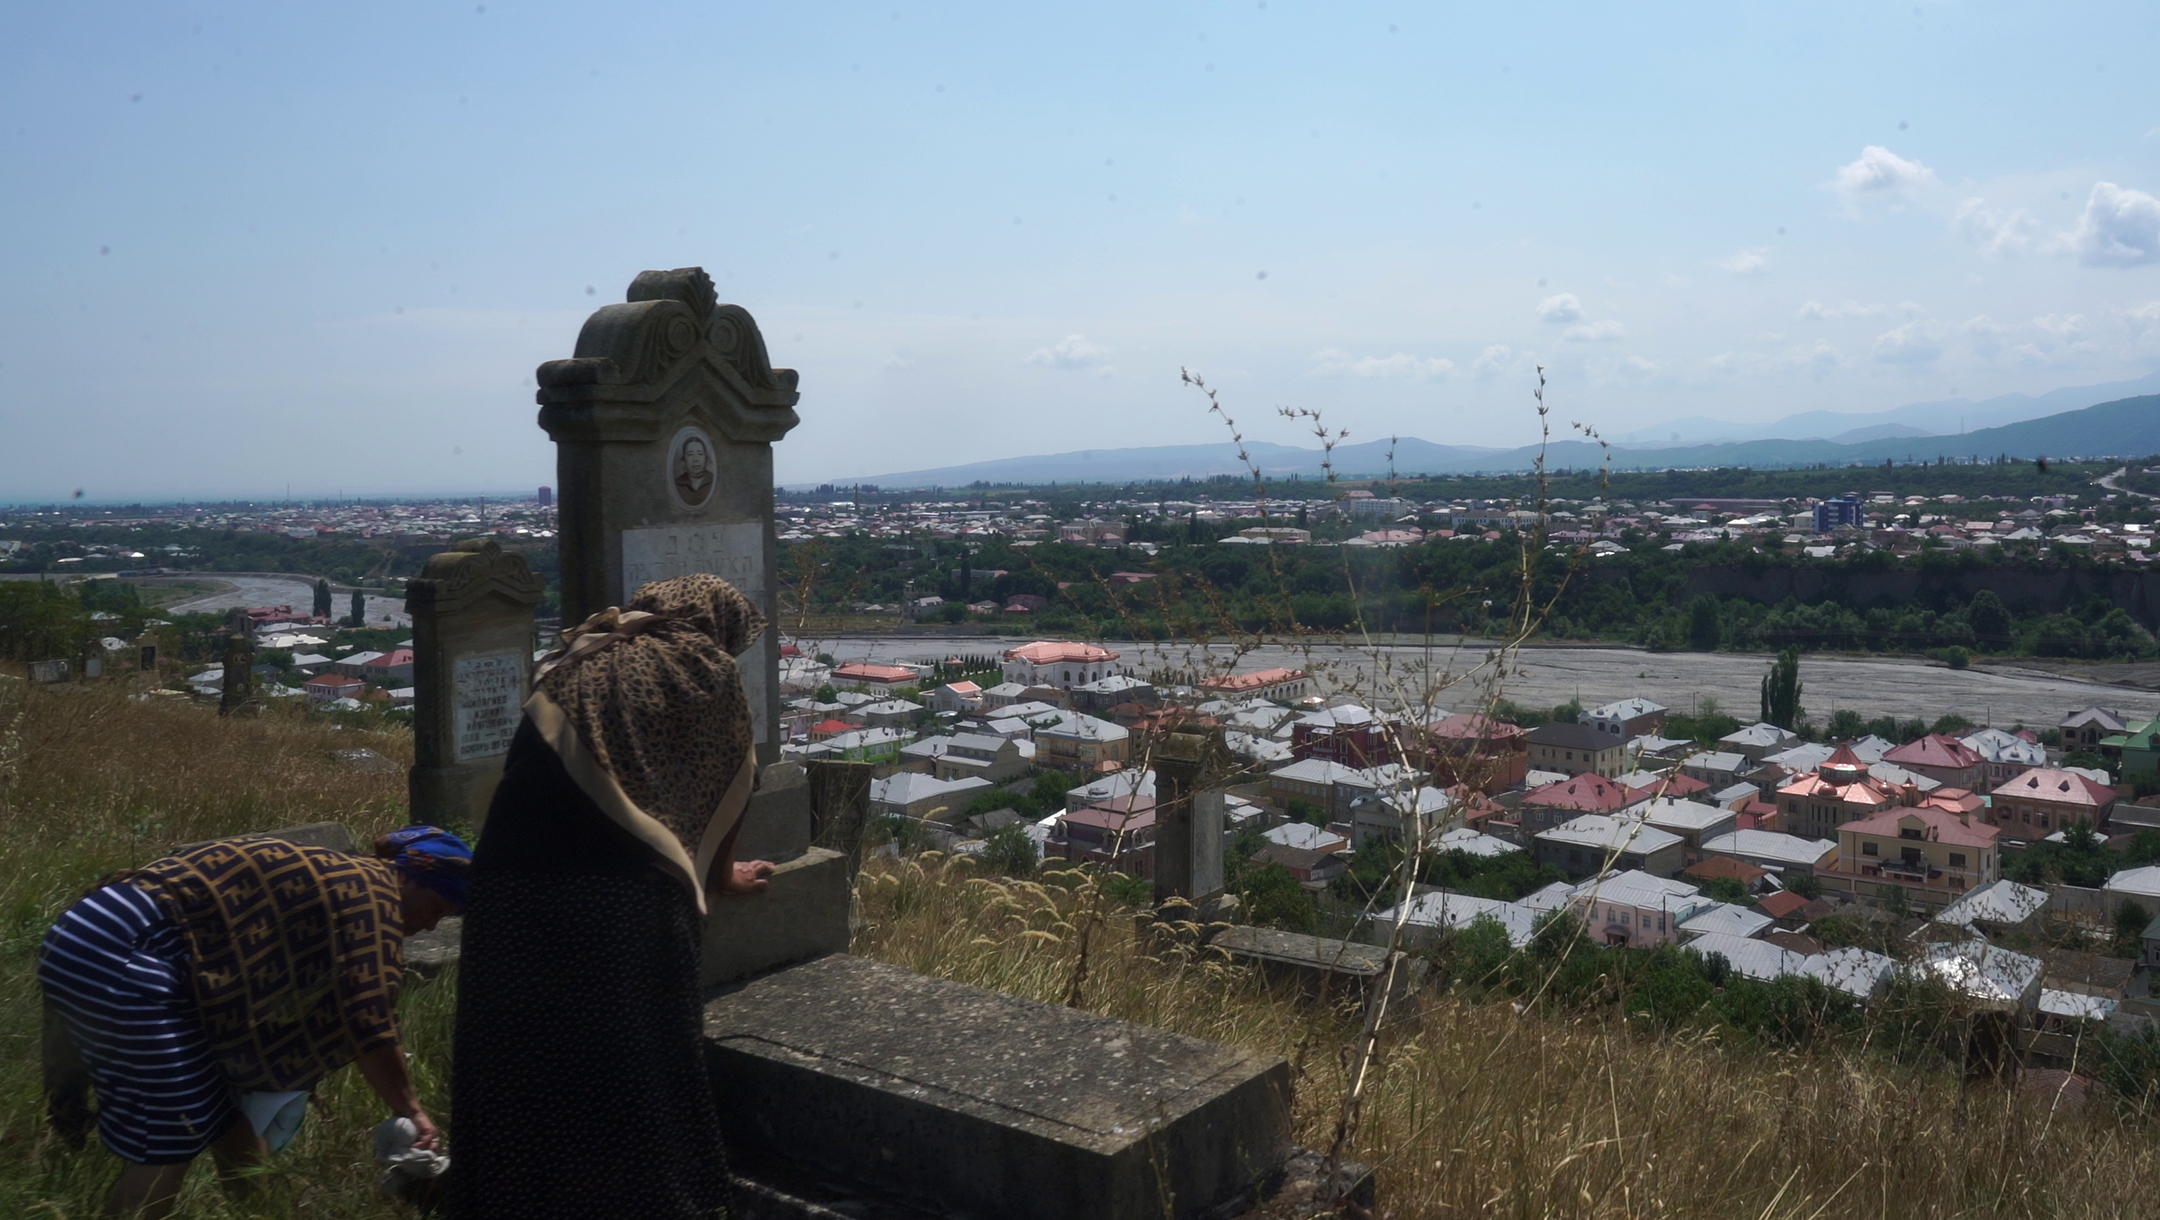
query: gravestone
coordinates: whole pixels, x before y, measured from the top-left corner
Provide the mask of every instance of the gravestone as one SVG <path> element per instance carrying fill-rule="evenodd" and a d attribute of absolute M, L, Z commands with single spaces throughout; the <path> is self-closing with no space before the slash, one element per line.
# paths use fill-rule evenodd
<path fill-rule="evenodd" d="M 415 822 L 460 824 L 480 829 L 532 681 L 535 609 L 543 599 L 543 585 L 519 552 L 504 551 L 494 539 L 475 539 L 429 558 L 420 575 L 407 584 L 406 609 L 413 619 L 415 763 L 408 773 L 411 816 Z"/>
<path fill-rule="evenodd" d="M 1223 830 L 1225 803 L 1221 790 L 1209 791 L 1207 785 L 1223 783 L 1233 762 L 1220 728 L 1171 732 L 1158 739 L 1152 760 L 1157 779 L 1154 890 L 1158 906 L 1179 897 L 1202 909 L 1223 890 Z"/>
<path fill-rule="evenodd" d="M 798 424 L 795 370 L 772 368 L 756 323 L 742 307 L 717 303 L 713 283 L 701 268 L 641 272 L 630 285 L 625 303 L 602 306 L 583 324 L 572 359 L 544 362 L 537 371 L 540 425 L 558 445 L 559 538 L 564 622 L 573 624 L 609 606 L 621 606 L 642 583 L 701 571 L 723 576 L 761 608 L 771 628 L 742 660 L 762 763 L 777 760 L 778 661 L 772 445 Z"/>
<path fill-rule="evenodd" d="M 702 975 L 707 986 L 847 947 L 848 876 L 840 854 L 811 846 L 810 785 L 800 765 L 778 759 L 778 651 L 772 446 L 799 422 L 795 371 L 771 367 L 757 324 L 742 307 L 717 302 L 712 281 L 700 267 L 639 273 L 622 303 L 602 306 L 585 321 L 572 358 L 545 362 L 537 369 L 539 423 L 557 446 L 558 531 L 564 623 L 574 624 L 607 607 L 621 605 L 644 583 L 692 573 L 718 574 L 743 592 L 763 613 L 769 627 L 737 661 L 750 702 L 761 772 L 736 845 L 736 859 L 768 859 L 782 866 L 767 894 L 754 898 L 713 894 Z"/>
<path fill-rule="evenodd" d="M 223 657 L 223 677 L 219 709 L 221 715 L 230 715 L 251 707 L 253 694 L 253 669 L 254 657 L 252 636 L 243 629 L 227 635 Z"/>

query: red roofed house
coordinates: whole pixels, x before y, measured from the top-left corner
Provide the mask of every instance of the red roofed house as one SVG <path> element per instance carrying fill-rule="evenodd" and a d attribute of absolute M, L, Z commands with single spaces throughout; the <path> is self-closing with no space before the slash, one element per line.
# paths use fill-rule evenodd
<path fill-rule="evenodd" d="M 1027 686 L 1045 686 L 1068 690 L 1123 673 L 1118 652 L 1097 646 L 1074 642 L 1039 641 L 1004 651 L 1001 660 L 1005 680 Z"/>
<path fill-rule="evenodd" d="M 365 680 L 384 685 L 395 686 L 410 685 L 414 679 L 414 651 L 409 648 L 397 648 L 365 661 L 361 667 L 362 676 Z"/>
<path fill-rule="evenodd" d="M 1285 668 L 1270 668 L 1242 674 L 1233 674 L 1206 680 L 1197 684 L 1198 691 L 1211 697 L 1232 699 L 1259 698 L 1274 700 L 1299 700 L 1311 692 L 1308 676 L 1304 671 Z"/>
<path fill-rule="evenodd" d="M 1986 759 L 1958 739 L 1945 734 L 1929 734 L 1884 753 L 1882 761 L 1939 781 L 1945 785 L 1976 791 L 1983 787 L 1986 777 Z"/>
<path fill-rule="evenodd" d="M 1523 794 L 1518 807 L 1523 833 L 1533 834 L 1547 830 L 1587 813 L 1614 815 L 1628 805 L 1628 791 L 1613 781 L 1589 773 L 1538 787 Z"/>
<path fill-rule="evenodd" d="M 1120 797 L 1108 802 L 1082 807 L 1059 816 L 1043 849 L 1044 856 L 1111 865 L 1119 871 L 1144 878 L 1152 876 L 1156 816 L 1153 797 Z"/>
<path fill-rule="evenodd" d="M 1427 726 L 1426 737 L 1431 755 L 1426 763 L 1434 772 L 1438 785 L 1473 784 L 1484 793 L 1505 791 L 1522 783 L 1528 769 L 1526 735 L 1519 726 L 1476 713 L 1455 713 Z"/>
<path fill-rule="evenodd" d="M 809 726 L 808 737 L 811 742 L 820 742 L 839 735 L 856 731 L 860 726 L 841 719 L 831 719 Z"/>
<path fill-rule="evenodd" d="M 926 702 L 931 711 L 939 713 L 959 713 L 977 710 L 982 704 L 982 691 L 978 684 L 966 680 L 945 684 L 927 693 Z"/>
<path fill-rule="evenodd" d="M 1763 913 L 1780 922 L 1791 919 L 1810 902 L 1805 896 L 1790 890 L 1780 890 L 1757 899 L 1755 904 Z"/>
<path fill-rule="evenodd" d="M 845 689 L 857 689 L 873 695 L 884 696 L 899 688 L 919 685 L 921 678 L 915 670 L 903 666 L 881 665 L 864 662 L 854 662 L 837 667 L 832 671 L 831 680 L 835 686 Z"/>
<path fill-rule="evenodd" d="M 1861 761 L 1848 746 L 1842 745 L 1812 773 L 1802 774 L 1778 790 L 1776 803 L 1784 818 L 1786 833 L 1819 840 L 1831 836 L 1843 823 L 1903 805 L 1918 804 L 1918 793 L 1870 776 L 1869 765 Z"/>
<path fill-rule="evenodd" d="M 315 702 L 330 702 L 341 698 L 356 697 L 366 688 L 359 679 L 340 674 L 323 674 L 308 680 L 302 687 L 308 699 Z"/>
<path fill-rule="evenodd" d="M 1893 807 L 1837 827 L 1839 850 L 1836 867 L 1814 871 L 1826 888 L 1841 890 L 1860 898 L 1875 898 L 1891 886 L 1901 887 L 1909 898 L 1928 907 L 1943 907 L 1973 887 L 1990 884 L 1999 878 L 2000 863 L 1997 842 L 2000 831 L 1977 817 L 1926 806 Z"/>
<path fill-rule="evenodd" d="M 2113 789 L 2070 771 L 2038 768 L 2016 776 L 1993 790 L 1987 815 L 1994 824 L 2009 830 L 2012 837 L 2020 839 L 2043 839 L 2057 831 L 2081 822 L 2104 834 L 2118 796 Z"/>
<path fill-rule="evenodd" d="M 1660 797 L 1680 799 L 1693 799 L 1696 794 L 1707 792 L 1710 786 L 1707 782 L 1676 770 L 1668 775 L 1636 785 L 1629 790 L 1630 803 L 1638 803 Z"/>

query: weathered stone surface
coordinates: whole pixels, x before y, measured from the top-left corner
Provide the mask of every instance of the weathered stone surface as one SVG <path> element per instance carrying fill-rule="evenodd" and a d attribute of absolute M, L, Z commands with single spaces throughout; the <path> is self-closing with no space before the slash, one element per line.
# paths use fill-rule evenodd
<path fill-rule="evenodd" d="M 481 828 L 531 681 L 535 609 L 544 597 L 544 586 L 519 552 L 503 550 L 493 538 L 467 540 L 429 559 L 420 576 L 408 584 L 406 603 L 414 629 L 414 764 L 409 774 L 409 805 L 416 822 L 455 822 Z"/>
<path fill-rule="evenodd" d="M 705 1011 L 709 1059 L 732 1145 L 805 1163 L 947 1217 L 1007 1220 L 1133 1220 L 1199 1216 L 1264 1187 L 1289 1154 L 1290 1069 L 1282 1060 L 1082 1012 L 1005 996 L 845 955 L 835 955 L 752 980 L 713 999 Z"/>
<path fill-rule="evenodd" d="M 811 788 L 801 764 L 789 761 L 763 767 L 759 785 L 746 809 L 734 853 L 737 860 L 763 859 L 778 862 L 794 859 L 810 847 L 812 826 Z"/>
<path fill-rule="evenodd" d="M 742 307 L 717 302 L 711 278 L 695 267 L 640 273 L 621 303 L 602 306 L 584 322 L 572 359 L 545 362 L 536 372 L 541 425 L 557 445 L 563 615 L 567 623 L 624 601 L 641 583 L 696 572 L 714 572 L 737 586 L 777 625 L 772 447 L 798 422 L 796 372 L 772 367 L 756 323 Z M 757 727 L 761 762 L 778 759 L 777 630 L 771 630 L 738 660 Z"/>
<path fill-rule="evenodd" d="M 456 965 L 460 955 L 462 917 L 450 916 L 440 921 L 433 930 L 405 937 L 403 943 L 403 963 L 408 976 L 433 977 Z"/>
<path fill-rule="evenodd" d="M 1257 967 L 1272 982 L 1294 988 L 1299 994 L 1318 999 L 1362 999 L 1385 973 L 1390 955 L 1385 948 L 1252 926 L 1236 926 L 1218 932 L 1208 943 L 1209 948 L 1222 951 L 1234 962 Z M 1426 973 L 1426 962 L 1398 953 L 1391 1003 L 1402 1001 L 1414 993 Z"/>
<path fill-rule="evenodd" d="M 845 951 L 850 937 L 850 895 L 844 859 L 834 851 L 813 848 L 779 864 L 766 893 L 759 895 L 710 895 L 700 968 L 701 986 L 708 989 L 791 963 Z"/>

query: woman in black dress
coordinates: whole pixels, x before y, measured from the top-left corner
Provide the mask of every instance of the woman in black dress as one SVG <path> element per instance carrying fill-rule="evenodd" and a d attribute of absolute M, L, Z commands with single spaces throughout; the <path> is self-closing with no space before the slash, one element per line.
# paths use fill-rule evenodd
<path fill-rule="evenodd" d="M 764 630 L 764 620 L 739 592 L 716 576 L 694 575 L 643 586 L 625 609 L 593 615 L 543 661 L 474 857 L 463 941 L 453 1069 L 448 1210 L 457 1220 L 632 1217 L 648 1220 L 711 1216 L 727 1198 L 717 1116 L 704 1065 L 697 974 L 707 893 L 763 891 L 771 864 L 732 861 L 733 843 L 757 773 L 750 712 L 734 659 Z"/>

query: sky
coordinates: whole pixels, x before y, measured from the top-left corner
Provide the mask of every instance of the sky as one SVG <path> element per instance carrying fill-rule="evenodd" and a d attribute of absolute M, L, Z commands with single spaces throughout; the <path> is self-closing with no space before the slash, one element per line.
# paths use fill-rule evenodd
<path fill-rule="evenodd" d="M 1514 445 L 1536 440 L 1535 366 L 1545 364 L 1553 426 L 1629 434 L 1689 416 L 1744 421 L 2121 380 L 2160 368 L 2160 102 L 2149 76 L 2160 28 L 2144 5 L 1967 3 L 1363 5 L 1276 0 L 1208 4 L 414 3 L 236 5 L 80 2 L 0 8 L 10 65 L 0 80 L 0 501 L 357 496 L 520 490 L 555 481 L 552 447 L 534 423 L 532 369 L 571 352 L 581 320 L 644 269 L 700 265 L 759 321 L 775 364 L 800 370 L 802 423 L 775 451 L 783 482 L 840 479 L 1008 456 L 1227 438 L 1180 368 L 1202 373 L 1248 437 L 1297 444 L 1311 425 L 1279 411 L 1306 408 L 1356 440 L 1401 434 L 1449 444 Z"/>

